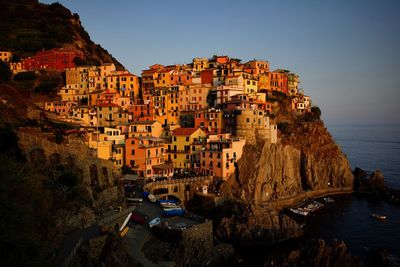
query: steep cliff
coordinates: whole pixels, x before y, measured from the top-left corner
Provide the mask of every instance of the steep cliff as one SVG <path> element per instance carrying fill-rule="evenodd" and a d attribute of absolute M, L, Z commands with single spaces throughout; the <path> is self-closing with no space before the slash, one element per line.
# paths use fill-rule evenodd
<path fill-rule="evenodd" d="M 338 147 L 321 121 L 307 122 L 295 119 L 290 125 L 285 134 L 281 133 L 278 144 L 272 144 L 259 140 L 254 144 L 246 144 L 242 158 L 237 163 L 237 172 L 227 181 L 224 192 L 233 197 L 238 197 L 245 201 L 259 204 L 277 200 L 281 200 L 292 197 L 308 191 L 342 189 L 352 188 L 353 176 L 348 162 L 345 156 Z"/>

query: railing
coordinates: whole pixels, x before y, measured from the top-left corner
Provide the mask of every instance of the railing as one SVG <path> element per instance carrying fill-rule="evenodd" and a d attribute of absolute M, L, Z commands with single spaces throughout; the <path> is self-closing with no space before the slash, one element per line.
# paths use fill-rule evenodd
<path fill-rule="evenodd" d="M 108 224 L 111 222 L 116 220 L 125 216 L 134 210 L 136 208 L 133 206 L 131 207 L 129 207 L 117 213 L 111 215 L 107 217 L 100 219 L 98 222 L 99 225 Z"/>
<path fill-rule="evenodd" d="M 191 178 L 173 179 L 147 183 L 144 187 L 144 190 L 146 190 L 151 187 L 159 185 L 166 185 L 182 183 L 186 183 L 211 180 L 213 179 L 213 176 L 199 176 L 197 177 Z"/>

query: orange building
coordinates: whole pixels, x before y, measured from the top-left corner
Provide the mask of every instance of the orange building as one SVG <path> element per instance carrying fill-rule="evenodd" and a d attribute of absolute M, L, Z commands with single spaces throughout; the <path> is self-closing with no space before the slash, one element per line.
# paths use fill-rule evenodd
<path fill-rule="evenodd" d="M 206 148 L 201 151 L 200 155 L 201 169 L 203 173 L 215 176 L 217 179 L 221 179 L 225 181 L 235 172 L 235 165 L 237 161 L 241 158 L 244 146 L 246 142 L 244 139 L 233 138 L 230 134 L 219 134 L 217 135 L 210 135 L 208 139 Z"/>
<path fill-rule="evenodd" d="M 289 71 L 287 70 L 278 69 L 273 71 L 270 74 L 270 84 L 271 90 L 276 91 L 282 92 L 286 94 L 288 93 L 288 77 Z"/>
<path fill-rule="evenodd" d="M 207 133 L 215 134 L 220 133 L 221 133 L 224 128 L 223 110 L 212 108 L 211 109 L 207 109 L 199 111 L 196 111 L 194 117 L 194 124 L 195 128 L 200 128 Z"/>
<path fill-rule="evenodd" d="M 207 97 L 209 92 L 212 89 L 211 85 L 193 84 L 180 89 L 179 92 L 179 111 L 184 111 L 199 110 L 208 107 Z"/>
<path fill-rule="evenodd" d="M 146 99 L 148 100 L 140 99 L 136 99 L 132 105 L 128 108 L 129 116 L 129 121 L 133 122 L 142 121 L 152 121 L 154 118 L 152 100 Z"/>
<path fill-rule="evenodd" d="M 165 163 L 164 152 L 164 143 L 163 139 L 158 138 L 149 136 L 143 136 L 141 137 L 134 137 L 126 139 L 126 152 L 125 161 L 128 166 L 135 171 L 138 175 L 143 177 L 147 179 L 153 178 L 155 173 L 155 169 L 157 165 L 161 165 Z"/>

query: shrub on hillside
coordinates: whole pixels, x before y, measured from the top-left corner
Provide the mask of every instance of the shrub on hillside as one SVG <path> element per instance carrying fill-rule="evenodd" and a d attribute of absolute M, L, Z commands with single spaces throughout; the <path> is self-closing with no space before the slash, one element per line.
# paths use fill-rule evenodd
<path fill-rule="evenodd" d="M 306 122 L 313 122 L 318 121 L 320 120 L 321 112 L 320 108 L 316 106 L 315 106 L 311 108 L 311 112 L 308 112 L 303 115 L 302 119 Z"/>
<path fill-rule="evenodd" d="M 35 80 L 37 77 L 35 73 L 36 72 L 20 72 L 22 73 L 18 73 L 14 76 L 14 80 L 17 81 L 18 81 Z"/>

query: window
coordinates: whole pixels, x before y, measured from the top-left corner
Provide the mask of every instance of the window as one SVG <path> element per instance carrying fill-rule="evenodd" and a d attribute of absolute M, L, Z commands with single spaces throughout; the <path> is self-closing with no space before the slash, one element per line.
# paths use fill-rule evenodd
<path fill-rule="evenodd" d="M 217 164 L 218 169 L 219 168 L 221 167 L 221 163 L 219 161 Z"/>
<path fill-rule="evenodd" d="M 177 154 L 174 154 L 174 159 L 177 159 Z"/>
<path fill-rule="evenodd" d="M 177 141 L 176 137 L 174 135 L 174 141 Z"/>
<path fill-rule="evenodd" d="M 133 140 L 132 139 L 131 144 L 135 144 L 135 140 Z"/>
<path fill-rule="evenodd" d="M 189 142 L 189 137 L 187 137 L 185 138 L 186 142 Z"/>
<path fill-rule="evenodd" d="M 131 155 L 135 155 L 135 150 L 131 150 Z"/>

